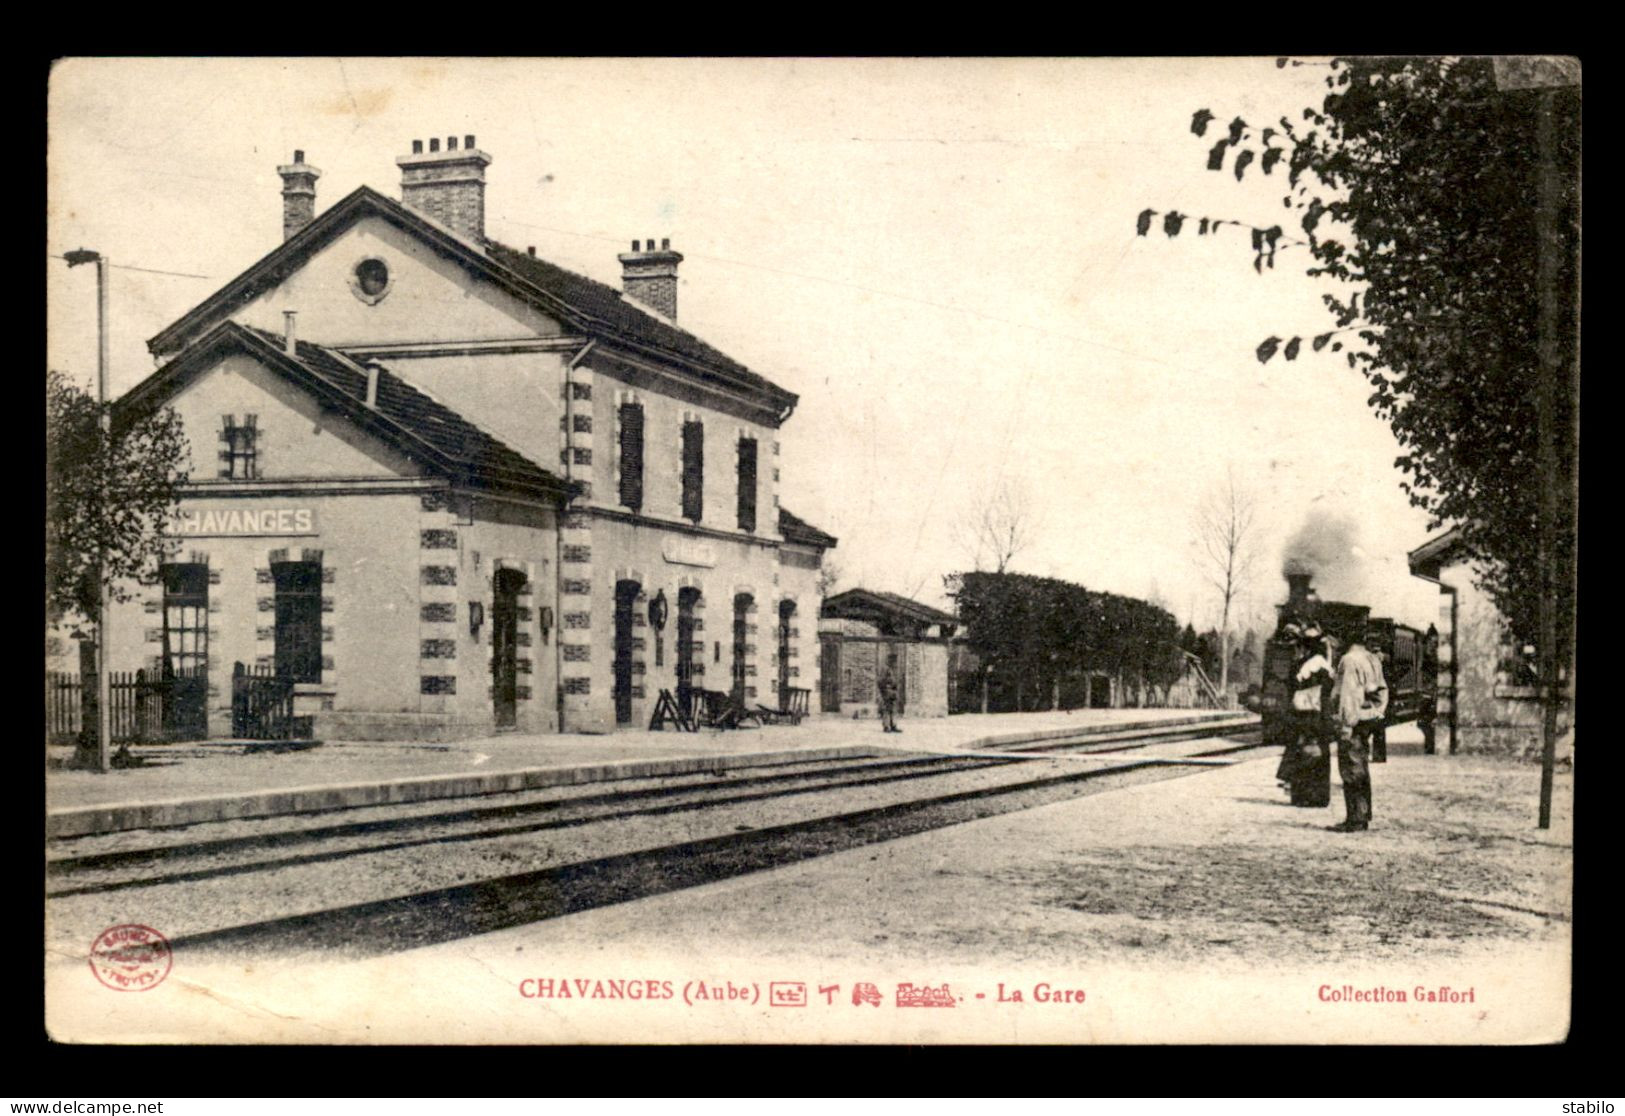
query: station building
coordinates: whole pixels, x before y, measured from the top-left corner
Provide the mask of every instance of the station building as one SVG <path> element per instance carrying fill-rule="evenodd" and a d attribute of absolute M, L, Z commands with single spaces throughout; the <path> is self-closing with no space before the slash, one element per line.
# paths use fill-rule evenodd
<path fill-rule="evenodd" d="M 1439 589 L 1436 737 L 1440 751 L 1491 752 L 1528 756 L 1538 755 L 1542 745 L 1542 706 L 1534 646 L 1517 646 L 1506 621 L 1488 593 L 1478 587 L 1479 568 L 1466 547 L 1460 527 L 1450 527 L 1408 553 L 1411 574 Z M 1572 732 L 1574 679 L 1563 678 L 1563 704 L 1559 716 L 1559 732 Z"/>
<path fill-rule="evenodd" d="M 954 616 L 895 593 L 856 588 L 829 597 L 822 605 L 818 627 L 821 646 L 820 711 L 860 716 L 877 716 L 879 680 L 889 667 L 898 688 L 898 713 L 910 716 L 945 716 L 949 713 L 950 661 L 958 621 Z"/>
<path fill-rule="evenodd" d="M 729 689 L 747 703 L 776 706 L 787 687 L 818 688 L 817 585 L 823 553 L 837 541 L 782 507 L 778 433 L 798 398 L 676 325 L 679 255 L 665 242 L 632 242 L 620 291 L 489 239 L 483 226 L 486 155 L 471 136 L 418 142 L 401 158 L 401 202 L 363 186 L 316 216 L 317 170 L 299 154 L 281 168 L 285 241 L 148 342 L 160 368 L 118 402 L 121 418 L 166 405 L 180 414 L 192 450 L 191 473 L 168 560 L 114 614 L 110 667 L 175 676 L 197 736 L 228 733 L 235 664 L 294 677 L 296 713 L 313 715 L 317 735 L 351 740 L 473 737 L 510 727 L 525 732 L 604 732 L 645 725 L 661 690 Z"/>

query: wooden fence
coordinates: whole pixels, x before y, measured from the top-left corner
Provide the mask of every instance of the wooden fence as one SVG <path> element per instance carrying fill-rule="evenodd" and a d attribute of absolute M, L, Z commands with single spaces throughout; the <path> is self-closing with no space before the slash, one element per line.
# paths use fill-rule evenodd
<path fill-rule="evenodd" d="M 249 668 L 239 661 L 234 667 L 232 679 L 232 733 L 235 738 L 254 740 L 288 740 L 310 736 L 309 717 L 294 717 L 294 683 L 291 677 L 277 675 L 271 666 Z"/>
<path fill-rule="evenodd" d="M 158 742 L 166 739 L 165 709 L 170 687 L 164 679 L 149 679 L 143 669 L 135 672 L 112 672 L 109 680 L 110 702 L 109 717 L 111 742 L 118 743 Z M 53 743 L 72 743 L 89 723 L 93 728 L 96 717 L 96 695 L 93 683 L 87 702 L 83 680 L 76 673 L 48 671 L 46 679 L 46 700 L 47 741 Z"/>
<path fill-rule="evenodd" d="M 114 672 L 110 675 L 110 738 L 112 743 L 150 743 L 206 738 L 206 677 L 201 671 L 181 677 L 147 677 L 146 671 Z M 232 677 L 232 736 L 244 740 L 289 740 L 309 738 L 313 732 L 312 716 L 294 716 L 294 683 L 290 678 L 277 676 L 271 667 L 249 668 L 237 662 Z M 73 744 L 88 727 L 93 734 L 96 715 L 95 683 L 92 678 L 87 701 L 85 684 L 79 675 L 67 672 L 47 672 L 45 690 L 47 743 Z"/>

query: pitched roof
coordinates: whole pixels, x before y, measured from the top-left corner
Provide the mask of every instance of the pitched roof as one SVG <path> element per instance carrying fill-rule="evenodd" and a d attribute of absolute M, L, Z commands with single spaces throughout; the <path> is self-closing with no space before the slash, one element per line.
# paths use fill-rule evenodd
<path fill-rule="evenodd" d="M 781 506 L 779 512 L 779 531 L 786 541 L 819 547 L 825 549 L 834 548 L 837 544 L 837 539 L 794 515 Z"/>
<path fill-rule="evenodd" d="M 895 593 L 855 588 L 829 597 L 823 604 L 821 615 L 838 618 L 853 618 L 855 614 L 877 611 L 922 624 L 959 624 L 958 619 L 952 615 Z"/>
<path fill-rule="evenodd" d="M 1436 567 L 1448 559 L 1462 544 L 1464 533 L 1462 526 L 1455 525 L 1408 553 L 1408 564 L 1413 574 L 1423 573 L 1427 567 Z"/>
<path fill-rule="evenodd" d="M 490 240 L 483 247 L 403 204 L 362 185 L 147 342 L 155 355 L 176 351 L 220 318 L 279 282 L 354 221 L 373 214 L 413 234 L 514 295 L 575 328 L 675 362 L 705 380 L 754 395 L 762 406 L 781 414 L 794 406 L 798 397 L 745 367 L 693 335 L 647 312 L 612 287 Z"/>
<path fill-rule="evenodd" d="M 414 458 L 421 459 L 458 482 L 474 487 L 559 498 L 569 493 L 570 483 L 543 469 L 374 361 L 351 358 L 340 351 L 298 340 L 295 354 L 287 354 L 282 336 L 226 320 L 124 396 L 116 406 L 128 412 L 162 396 L 166 388 L 210 353 L 232 345 L 246 350 L 266 364 Z M 367 363 L 378 367 L 376 408 L 366 404 Z"/>
<path fill-rule="evenodd" d="M 683 356 L 755 390 L 784 395 L 790 404 L 798 399 L 695 336 L 651 314 L 615 288 L 491 240 L 486 248 L 490 257 L 573 308 L 579 308 L 612 327 L 620 335 Z"/>

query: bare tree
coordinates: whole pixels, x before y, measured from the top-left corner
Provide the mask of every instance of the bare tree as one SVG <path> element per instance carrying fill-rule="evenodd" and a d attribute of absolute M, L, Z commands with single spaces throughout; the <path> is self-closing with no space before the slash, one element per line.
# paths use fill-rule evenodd
<path fill-rule="evenodd" d="M 817 579 L 817 592 L 820 600 L 829 597 L 844 578 L 844 570 L 840 564 L 826 555 L 822 558 Z"/>
<path fill-rule="evenodd" d="M 1026 485 L 1017 479 L 998 478 L 970 498 L 954 528 L 956 541 L 977 571 L 988 568 L 997 573 L 1007 572 L 1015 556 L 1031 547 L 1041 529 L 1041 521 Z"/>
<path fill-rule="evenodd" d="M 1227 468 L 1225 480 L 1211 489 L 1198 506 L 1193 519 L 1193 525 L 1200 572 L 1219 594 L 1222 602 L 1220 632 L 1220 692 L 1227 693 L 1229 666 L 1230 619 L 1233 607 L 1250 577 L 1256 554 L 1254 546 L 1254 526 L 1256 514 L 1256 499 L 1250 491 L 1236 483 L 1233 472 Z"/>

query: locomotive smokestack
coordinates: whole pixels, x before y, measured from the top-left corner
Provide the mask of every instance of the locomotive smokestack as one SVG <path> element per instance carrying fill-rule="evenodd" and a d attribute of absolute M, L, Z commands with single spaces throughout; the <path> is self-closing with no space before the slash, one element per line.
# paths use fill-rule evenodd
<path fill-rule="evenodd" d="M 1285 577 L 1289 585 L 1288 606 L 1296 606 L 1305 602 L 1310 597 L 1312 576 L 1309 572 L 1294 571 L 1285 573 Z"/>

